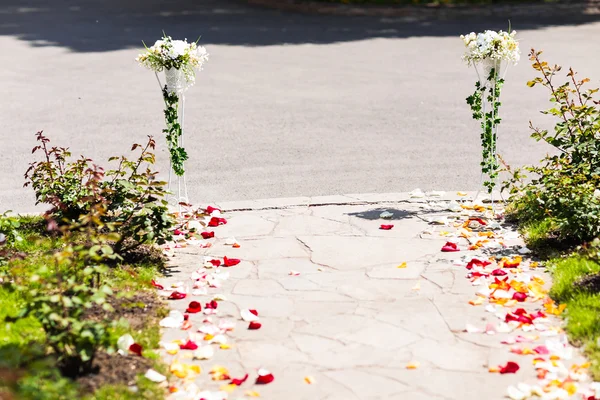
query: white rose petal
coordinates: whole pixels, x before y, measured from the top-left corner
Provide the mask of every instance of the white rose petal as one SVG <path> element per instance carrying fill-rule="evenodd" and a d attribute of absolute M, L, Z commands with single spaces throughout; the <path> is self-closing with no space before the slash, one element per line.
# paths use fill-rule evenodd
<path fill-rule="evenodd" d="M 249 322 L 259 321 L 259 317 L 254 314 L 248 309 L 245 309 L 240 312 L 241 317 L 244 321 Z"/>
<path fill-rule="evenodd" d="M 167 377 L 163 375 L 152 369 L 149 369 L 144 376 L 151 381 L 154 382 L 158 383 L 166 381 Z"/>
<path fill-rule="evenodd" d="M 119 338 L 117 342 L 118 352 L 121 355 L 125 355 L 129 354 L 129 350 L 130 346 L 134 344 L 136 342 L 130 334 L 125 334 Z"/>

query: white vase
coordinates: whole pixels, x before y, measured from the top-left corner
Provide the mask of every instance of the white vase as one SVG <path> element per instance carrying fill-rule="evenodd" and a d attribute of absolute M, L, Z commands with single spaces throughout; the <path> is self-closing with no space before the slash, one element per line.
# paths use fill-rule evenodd
<path fill-rule="evenodd" d="M 502 60 L 494 59 L 488 59 L 481 60 L 478 64 L 477 69 L 479 76 L 479 80 L 482 85 L 487 86 L 491 85 L 494 80 L 491 82 L 488 81 L 488 78 L 493 68 L 496 72 L 495 74 L 497 78 L 501 78 L 502 76 L 501 72 L 502 68 Z"/>
<path fill-rule="evenodd" d="M 169 69 L 165 69 L 166 86 L 169 93 L 174 92 L 179 95 L 187 89 L 189 85 L 186 79 L 184 71 L 181 69 L 171 68 Z"/>

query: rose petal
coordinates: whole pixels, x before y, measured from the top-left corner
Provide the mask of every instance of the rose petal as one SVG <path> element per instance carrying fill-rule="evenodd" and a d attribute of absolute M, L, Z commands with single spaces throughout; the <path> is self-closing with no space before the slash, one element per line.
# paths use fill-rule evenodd
<path fill-rule="evenodd" d="M 156 288 L 160 290 L 164 290 L 164 286 L 160 284 L 158 284 L 155 280 L 151 280 L 151 284 Z"/>
<path fill-rule="evenodd" d="M 414 362 L 410 362 L 410 363 L 406 365 L 406 369 L 410 369 L 411 370 L 419 368 L 420 364 L 419 362 L 415 361 Z"/>
<path fill-rule="evenodd" d="M 159 323 L 160 327 L 171 328 L 180 328 L 182 325 L 184 321 L 184 316 L 181 312 L 176 310 L 172 310 L 166 318 L 162 319 Z"/>
<path fill-rule="evenodd" d="M 290 276 L 299 276 L 300 274 L 300 272 L 293 270 L 292 269 L 289 273 Z"/>
<path fill-rule="evenodd" d="M 186 308 L 186 312 L 191 313 L 197 313 L 202 311 L 202 308 L 200 303 L 196 301 L 191 301 L 193 302 L 190 302 L 187 309 Z"/>
<path fill-rule="evenodd" d="M 194 359 L 205 360 L 212 358 L 214 355 L 214 350 L 212 346 L 208 345 L 201 347 L 195 351 L 193 355 Z"/>
<path fill-rule="evenodd" d="M 550 354 L 550 353 L 549 349 L 545 346 L 543 345 L 539 345 L 541 346 L 538 346 L 533 349 L 537 354 L 546 355 Z"/>
<path fill-rule="evenodd" d="M 248 311 L 258 317 L 258 311 L 254 309 L 248 309 Z"/>
<path fill-rule="evenodd" d="M 216 226 L 227 224 L 227 220 L 225 218 L 213 217 L 212 217 L 209 222 L 208 225 L 210 227 L 218 227 Z"/>
<path fill-rule="evenodd" d="M 117 341 L 118 353 L 122 355 L 126 355 L 128 352 L 130 347 L 134 344 L 135 344 L 135 340 L 133 338 L 130 334 L 123 334 Z"/>
<path fill-rule="evenodd" d="M 380 224 L 380 229 L 383 230 L 390 230 L 395 226 L 391 224 L 382 224 L 381 226 Z"/>
<path fill-rule="evenodd" d="M 133 343 L 129 348 L 129 351 L 141 357 L 142 355 L 142 351 L 143 349 L 141 345 L 137 343 Z"/>
<path fill-rule="evenodd" d="M 166 381 L 167 377 L 163 375 L 152 369 L 149 369 L 144 376 L 151 381 L 154 382 L 158 383 Z"/>
<path fill-rule="evenodd" d="M 231 384 L 239 386 L 245 382 L 248 379 L 249 375 L 247 374 L 242 378 L 232 378 L 231 380 Z"/>
<path fill-rule="evenodd" d="M 460 251 L 457 244 L 452 242 L 448 242 L 442 247 L 441 251 L 444 252 L 455 252 Z"/>
<path fill-rule="evenodd" d="M 496 269 L 492 271 L 491 275 L 494 276 L 503 276 L 507 275 L 507 272 L 501 269 Z"/>
<path fill-rule="evenodd" d="M 502 374 L 512 373 L 516 373 L 520 368 L 518 364 L 514 362 L 510 361 L 505 365 L 503 366 L 499 366 L 500 370 L 498 371 Z"/>
<path fill-rule="evenodd" d="M 196 350 L 198 349 L 198 345 L 190 340 L 188 340 L 185 344 L 181 344 L 180 347 L 180 349 L 185 350 Z"/>
<path fill-rule="evenodd" d="M 221 261 L 217 259 L 214 259 L 209 261 L 213 266 L 218 267 L 221 265 Z"/>
<path fill-rule="evenodd" d="M 528 297 L 526 293 L 519 292 L 515 292 L 512 297 L 512 299 L 516 300 L 519 302 L 524 302 L 527 298 Z"/>
<path fill-rule="evenodd" d="M 202 232 L 201 235 L 203 238 L 204 239 L 214 238 L 215 236 L 215 235 L 214 231 L 204 231 L 206 232 Z"/>
<path fill-rule="evenodd" d="M 260 322 L 256 321 L 251 321 L 249 324 L 248 329 L 251 330 L 256 330 L 261 328 L 262 324 Z"/>
<path fill-rule="evenodd" d="M 223 264 L 225 267 L 229 267 L 234 266 L 240 263 L 242 261 L 239 259 L 231 258 L 227 258 L 225 255 Z"/>
<path fill-rule="evenodd" d="M 240 310 L 240 315 L 244 321 L 248 322 L 257 321 L 258 321 L 258 312 L 255 311 L 257 310 L 242 310 L 241 312 Z M 251 312 L 254 311 L 256 312 Z"/>
<path fill-rule="evenodd" d="M 218 307 L 218 302 L 215 300 L 211 300 L 210 302 L 205 304 L 205 312 L 206 310 L 206 309 L 211 310 L 216 310 Z"/>
<path fill-rule="evenodd" d="M 258 376 L 256 380 L 256 384 L 267 384 L 273 382 L 274 378 L 273 374 L 271 373 L 267 370 L 263 368 L 262 368 L 258 370 Z"/>
<path fill-rule="evenodd" d="M 306 376 L 304 379 L 305 383 L 310 384 L 314 384 L 316 382 L 314 378 L 315 377 L 310 376 Z"/>
<path fill-rule="evenodd" d="M 206 209 L 206 214 L 211 215 L 214 211 L 218 211 L 220 212 L 222 211 L 218 208 L 210 206 L 209 205 Z"/>
<path fill-rule="evenodd" d="M 179 291 L 175 291 L 171 293 L 171 295 L 167 298 L 173 300 L 178 300 L 183 299 L 187 296 L 185 293 L 177 292 Z"/>

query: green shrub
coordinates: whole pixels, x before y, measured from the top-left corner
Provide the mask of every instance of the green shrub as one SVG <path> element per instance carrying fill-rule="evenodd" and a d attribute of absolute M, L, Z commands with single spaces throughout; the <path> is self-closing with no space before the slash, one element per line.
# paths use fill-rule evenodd
<path fill-rule="evenodd" d="M 558 119 L 552 132 L 536 128 L 530 123 L 533 138 L 539 141 L 544 141 L 554 147 L 554 153 L 546 156 L 538 166 L 524 167 L 531 174 L 533 179 L 527 182 L 522 171 L 507 169 L 512 175 L 511 179 L 504 184 L 504 188 L 510 188 L 511 194 L 507 211 L 521 223 L 526 224 L 545 220 L 553 227 L 548 231 L 553 231 L 562 240 L 579 242 L 588 241 L 600 235 L 600 182 L 600 108 L 593 97 L 598 89 L 582 89 L 589 79 L 577 80 L 575 72 L 570 68 L 567 74 L 568 81 L 559 85 L 553 81 L 562 67 L 550 66 L 539 58 L 541 52 L 531 50 L 530 57 L 533 67 L 542 75 L 527 83 L 531 87 L 540 84 L 550 91 L 553 108 L 542 112 Z"/>
<path fill-rule="evenodd" d="M 120 236 L 114 247 L 118 253 L 125 252 L 142 244 L 153 243 L 162 243 L 171 238 L 170 229 L 175 223 L 167 208 L 165 182 L 156 180 L 157 173 L 150 168 L 155 162 L 153 151 L 156 145 L 151 136 L 145 146 L 134 144 L 132 150 L 140 149 L 140 154 L 133 162 L 125 157 L 110 157 L 109 162 L 118 161 L 117 168 L 104 173 L 103 169 L 94 165 L 90 159 L 83 156 L 74 161 L 70 160 L 71 154 L 66 147 L 48 147 L 49 139 L 39 131 L 36 138 L 40 144 L 33 148 L 33 154 L 41 150 L 44 160 L 31 163 L 25 175 L 28 180 L 24 186 L 32 186 L 36 194 L 36 204 L 42 203 L 51 205 L 50 215 L 61 224 L 68 224 L 79 219 L 81 215 L 85 215 L 97 202 L 101 202 L 106 208 L 102 221 L 115 227 Z M 97 195 L 90 191 L 89 182 L 95 182 L 99 190 Z"/>

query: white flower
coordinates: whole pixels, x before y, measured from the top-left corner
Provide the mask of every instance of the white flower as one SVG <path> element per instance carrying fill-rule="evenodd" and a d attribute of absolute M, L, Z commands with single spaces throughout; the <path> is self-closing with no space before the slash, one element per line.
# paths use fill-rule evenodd
<path fill-rule="evenodd" d="M 518 43 L 515 38 L 516 30 L 510 33 L 502 31 L 495 32 L 488 30 L 478 34 L 472 33 L 465 35 L 460 35 L 466 47 L 466 51 L 462 58 L 470 65 L 476 62 L 480 62 L 484 60 L 500 60 L 514 63 L 515 64 L 519 61 L 520 55 Z"/>

